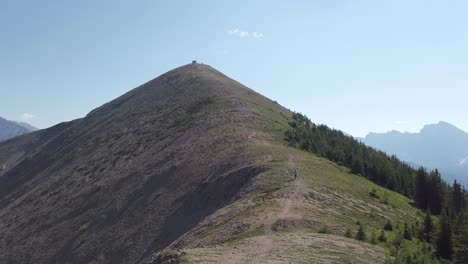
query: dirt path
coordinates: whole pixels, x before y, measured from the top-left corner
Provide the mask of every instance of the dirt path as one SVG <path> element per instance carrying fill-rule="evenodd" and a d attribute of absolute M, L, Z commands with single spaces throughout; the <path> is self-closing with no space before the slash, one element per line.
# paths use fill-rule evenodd
<path fill-rule="evenodd" d="M 289 192 L 287 199 L 284 200 L 280 214 L 278 215 L 276 220 L 287 218 L 292 216 L 290 213 L 293 203 L 293 202 L 298 195 L 299 191 L 299 186 L 303 185 L 303 180 L 301 176 L 299 175 L 298 174 L 297 178 L 292 181 L 292 189 L 290 194 Z M 288 153 L 288 166 L 290 170 L 292 170 L 296 169 L 295 167 L 294 156 L 290 153 Z M 289 173 L 292 178 L 295 175 L 291 175 L 293 173 Z"/>
<path fill-rule="evenodd" d="M 299 164 L 303 164 L 300 155 L 296 156 L 292 153 L 282 152 L 282 165 L 274 178 L 277 183 L 280 175 L 280 180 L 287 185 L 264 200 L 261 206 L 251 213 L 245 222 L 250 224 L 250 230 L 255 230 L 256 233 L 229 244 L 222 244 L 209 249 L 203 249 L 190 253 L 195 256 L 191 260 L 196 263 L 266 263 L 271 264 L 294 263 L 334 263 L 341 260 L 351 263 L 382 263 L 386 252 L 382 247 L 362 244 L 338 235 L 320 234 L 311 230 L 308 220 L 315 221 L 314 216 L 310 213 L 309 208 L 313 209 L 315 204 L 305 196 L 312 190 L 312 186 L 306 186 L 305 183 L 311 184 L 310 178 L 299 171 L 298 177 L 294 179 L 293 171 Z M 310 224 L 322 223 L 318 221 Z M 258 234 L 258 229 L 263 232 Z"/>
<path fill-rule="evenodd" d="M 268 258 L 268 255 L 273 249 L 277 238 L 274 229 L 275 223 L 280 220 L 297 217 L 293 211 L 294 205 L 298 200 L 300 189 L 303 183 L 303 177 L 299 174 L 295 180 L 292 172 L 295 168 L 295 156 L 288 152 L 288 173 L 284 176 L 289 178 L 288 192 L 282 197 L 277 199 L 278 206 L 279 210 L 269 210 L 265 212 L 265 217 L 263 221 L 264 229 L 265 234 L 255 238 L 256 243 L 255 246 L 243 252 L 235 251 L 226 252 L 221 258 L 224 263 L 234 264 L 235 263 L 245 263 L 249 257 L 253 257 L 253 262 L 257 263 Z"/>
<path fill-rule="evenodd" d="M 279 213 L 273 212 L 268 212 L 267 216 L 264 222 L 265 230 L 265 235 L 259 238 L 259 253 L 266 253 L 270 252 L 273 248 L 275 236 L 274 225 L 277 221 L 283 219 L 292 217 L 291 210 L 293 208 L 293 204 L 298 192 L 298 188 L 302 183 L 302 178 L 299 174 L 296 180 L 290 171 L 294 169 L 295 164 L 294 160 L 294 156 L 290 153 L 288 155 L 288 176 L 292 179 L 291 183 L 292 190 L 285 197 L 280 200 L 280 209 Z"/>

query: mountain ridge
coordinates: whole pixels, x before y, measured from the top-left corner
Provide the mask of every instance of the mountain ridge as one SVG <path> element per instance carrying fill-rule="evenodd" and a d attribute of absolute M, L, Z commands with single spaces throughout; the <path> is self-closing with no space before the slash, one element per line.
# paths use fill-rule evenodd
<path fill-rule="evenodd" d="M 212 211 L 233 199 L 250 178 L 262 172 L 264 168 L 248 156 L 247 148 L 254 142 L 261 142 L 265 136 L 255 128 L 258 115 L 255 104 L 266 105 L 287 116 L 286 110 L 246 87 L 219 73 L 209 66 L 196 64 L 182 66 L 146 83 L 106 104 L 90 112 L 86 117 L 29 134 L 0 144 L 0 191 L 0 208 L 3 212 L 0 228 L 5 234 L 17 233 L 19 237 L 35 234 L 36 239 L 20 246 L 13 236 L 7 234 L 3 242 L 9 241 L 18 247 L 6 251 L 3 245 L 0 256 L 9 258 L 22 252 L 34 252 L 34 256 L 19 261 L 48 263 L 69 261 L 73 259 L 84 261 L 98 254 L 90 245 L 98 243 L 108 259 L 118 259 L 133 262 L 145 257 L 147 250 L 164 246 Z M 141 236 L 136 245 L 126 251 L 118 244 L 137 234 Z M 73 247 L 77 247 L 89 253 L 81 257 Z M 117 240 L 112 234 L 118 230 L 125 230 Z M 20 224 L 16 222 L 14 215 L 22 215 Z M 69 237 L 70 229 L 75 229 L 73 237 Z M 200 189 L 211 190 L 206 196 Z M 204 208 L 197 208 L 196 203 L 204 204 Z M 197 166 L 197 161 L 202 162 L 205 166 Z M 123 219 L 115 222 L 117 216 Z M 30 219 L 37 219 L 34 225 Z M 98 230 L 108 228 L 108 232 Z M 131 226 L 130 222 L 139 224 Z"/>
<path fill-rule="evenodd" d="M 463 161 L 468 155 L 468 133 L 447 122 L 441 121 L 436 124 L 430 124 L 426 125 L 417 133 L 404 133 L 396 131 L 392 131 L 384 133 L 369 133 L 365 138 L 359 139 L 366 144 L 386 152 L 391 155 L 395 155 L 404 160 L 416 166 L 424 166 L 431 169 L 439 169 L 446 180 L 450 182 L 456 179 L 461 182 L 466 186 L 468 185 L 468 165 L 465 169 Z"/>
<path fill-rule="evenodd" d="M 467 132 L 448 122 L 444 121 L 439 121 L 439 122 L 432 124 L 427 124 L 422 127 L 419 132 L 400 131 L 395 129 L 390 130 L 386 132 L 369 132 L 366 136 L 362 137 L 355 137 L 358 139 L 363 139 L 370 135 L 391 134 L 396 134 L 411 135 L 425 133 L 434 129 L 439 130 L 437 129 L 443 128 L 447 129 L 453 132 L 458 132 L 466 134 Z"/>
<path fill-rule="evenodd" d="M 346 235 L 364 224 L 369 237 L 380 230 L 388 219 L 402 225 L 407 221 L 416 222 L 420 217 L 419 210 L 413 207 L 411 199 L 377 185 L 365 178 L 351 173 L 349 169 L 321 157 L 287 146 L 284 133 L 293 126 L 292 112 L 207 65 L 189 64 L 172 70 L 93 110 L 85 117 L 24 135 L 0 144 L 0 262 L 23 263 L 163 263 L 178 260 L 193 263 L 292 263 L 310 262 L 383 263 L 389 247 L 384 242 L 364 243 Z M 396 233 L 386 232 L 386 236 L 393 238 Z"/>

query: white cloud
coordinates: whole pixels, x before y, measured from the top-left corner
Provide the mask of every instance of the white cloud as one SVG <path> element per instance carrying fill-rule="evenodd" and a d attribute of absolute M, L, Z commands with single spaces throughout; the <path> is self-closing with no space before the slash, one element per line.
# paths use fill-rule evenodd
<path fill-rule="evenodd" d="M 240 31 L 239 33 L 239 37 L 243 38 L 248 37 L 250 37 L 250 33 L 246 31 Z"/>
<path fill-rule="evenodd" d="M 34 115 L 27 113 L 23 113 L 20 117 L 21 120 L 26 121 L 31 119 L 35 117 Z"/>
<path fill-rule="evenodd" d="M 242 38 L 255 38 L 257 39 L 265 37 L 263 33 L 255 32 L 244 31 L 237 28 L 235 28 L 228 31 L 229 36 L 230 35 L 233 35 Z"/>
<path fill-rule="evenodd" d="M 264 34 L 263 33 L 253 32 L 252 35 L 254 38 L 263 38 L 264 36 Z"/>

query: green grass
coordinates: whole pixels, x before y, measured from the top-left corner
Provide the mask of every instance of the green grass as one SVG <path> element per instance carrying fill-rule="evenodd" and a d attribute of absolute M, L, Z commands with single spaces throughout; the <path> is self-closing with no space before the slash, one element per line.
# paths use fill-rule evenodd
<path fill-rule="evenodd" d="M 273 183 L 273 184 L 269 186 L 263 190 L 262 189 L 262 193 L 267 194 L 265 195 L 270 195 L 274 192 L 280 190 L 283 186 L 284 188 L 284 185 L 280 183 Z"/>
<path fill-rule="evenodd" d="M 259 130 L 267 132 L 273 136 L 274 140 L 278 142 L 282 142 L 284 137 L 284 131 L 289 127 L 288 123 L 290 120 L 290 118 L 280 112 L 278 112 L 273 109 L 266 106 L 262 103 L 258 103 L 253 101 L 242 98 L 236 98 L 249 104 L 257 110 L 256 114 L 257 118 L 257 127 Z"/>
<path fill-rule="evenodd" d="M 169 249 L 165 249 L 167 250 L 162 250 L 158 255 L 155 261 L 156 264 L 161 263 L 169 263 L 168 261 L 172 261 L 171 263 L 178 263 L 178 261 L 179 255 L 177 251 Z"/>
<path fill-rule="evenodd" d="M 289 128 L 288 123 L 291 119 L 282 113 L 276 111 L 263 104 L 239 98 L 227 97 L 218 100 L 236 100 L 244 102 L 255 109 L 255 123 L 257 130 L 271 136 L 268 145 L 257 145 L 249 149 L 249 154 L 256 158 L 269 157 L 265 160 L 259 159 L 258 164 L 270 168 L 254 179 L 254 190 L 244 202 L 248 200 L 249 206 L 227 222 L 212 227 L 206 234 L 213 233 L 223 229 L 232 222 L 250 221 L 251 229 L 236 235 L 226 242 L 236 244 L 245 239 L 263 234 L 261 226 L 256 226 L 255 215 L 261 215 L 262 210 L 273 210 L 268 208 L 269 200 L 280 197 L 290 184 L 291 179 L 287 172 L 289 168 L 288 161 L 288 153 L 295 155 L 295 167 L 299 168 L 301 178 L 305 186 L 305 191 L 304 195 L 307 202 L 301 216 L 306 221 L 317 223 L 314 227 L 309 227 L 302 232 L 320 233 L 343 237 L 348 229 L 352 235 L 353 240 L 359 227 L 356 223 L 359 222 L 364 227 L 369 245 L 373 232 L 377 238 L 389 218 L 395 230 L 385 232 L 386 241 L 376 241 L 376 245 L 385 249 L 390 256 L 393 241 L 399 232 L 403 232 L 405 222 L 410 225 L 418 220 L 421 224 L 424 214 L 412 206 L 413 201 L 407 197 L 379 186 L 361 176 L 351 174 L 348 169 L 323 158 L 287 146 L 284 140 L 284 131 Z M 403 242 L 405 250 L 410 253 L 418 252 L 426 245 L 414 239 Z"/>
<path fill-rule="evenodd" d="M 349 169 L 309 153 L 290 148 L 288 150 L 298 156 L 303 161 L 296 164 L 304 178 L 305 184 L 314 191 L 309 192 L 309 199 L 325 199 L 326 207 L 318 215 L 310 214 L 311 218 L 327 224 L 321 227 L 319 232 L 330 231 L 329 226 L 337 227 L 342 230 L 341 235 L 345 234 L 347 229 L 351 230 L 354 235 L 358 228 L 355 222 L 359 221 L 365 228 L 368 241 L 374 232 L 378 237 L 388 218 L 393 222 L 394 231 L 385 231 L 387 242 L 377 241 L 377 245 L 389 249 L 397 233 L 402 232 L 405 221 L 410 225 L 418 220 L 422 223 L 423 213 L 411 205 L 413 201 L 409 198 L 379 186 L 361 176 L 350 174 Z M 292 119 L 271 109 L 255 103 L 247 101 L 256 107 L 258 111 L 259 129 L 273 135 L 276 147 L 282 147 L 286 145 L 283 139 L 285 130 L 289 128 L 288 122 Z M 284 154 L 279 154 L 269 149 L 259 149 L 254 154 L 268 154 L 273 155 L 273 159 L 278 166 L 287 166 Z M 264 191 L 270 195 L 281 188 L 285 181 L 272 177 L 266 177 L 271 181 Z M 415 239 L 412 241 L 405 241 L 405 246 L 411 251 L 416 251 L 419 242 Z M 320 188 L 327 191 L 324 195 L 320 193 Z M 395 228 L 399 225 L 400 229 Z"/>
<path fill-rule="evenodd" d="M 388 242 L 383 242 L 377 241 L 377 245 L 388 249 L 392 248 L 391 243 L 399 232 L 403 232 L 405 222 L 410 225 L 418 220 L 422 224 L 423 214 L 419 209 L 412 207 L 413 201 L 407 197 L 379 186 L 360 176 L 357 176 L 349 173 L 347 168 L 341 167 L 325 159 L 303 152 L 295 150 L 296 155 L 300 155 L 303 160 L 299 165 L 307 186 L 314 190 L 319 190 L 313 194 L 313 199 L 317 199 L 316 196 L 322 195 L 326 206 L 315 218 L 319 217 L 319 221 L 328 225 L 339 226 L 343 229 L 343 237 L 348 227 L 355 234 L 359 227 L 356 223 L 359 222 L 365 227 L 368 243 L 370 240 L 372 233 L 379 235 L 388 219 L 390 219 L 394 227 L 394 231 L 384 231 Z M 417 252 L 421 246 L 421 242 L 414 238 L 410 241 L 404 240 L 404 246 L 408 252 L 413 253 Z M 368 194 L 374 190 L 380 198 L 378 199 Z M 323 194 L 319 193 L 322 189 Z"/>
<path fill-rule="evenodd" d="M 232 238 L 227 241 L 227 242 L 235 245 L 237 243 L 247 238 L 257 236 L 262 235 L 266 232 L 264 232 L 264 227 L 262 226 L 258 226 L 258 227 L 252 230 L 247 231 L 249 232 L 242 233 L 238 235 L 233 236 Z"/>

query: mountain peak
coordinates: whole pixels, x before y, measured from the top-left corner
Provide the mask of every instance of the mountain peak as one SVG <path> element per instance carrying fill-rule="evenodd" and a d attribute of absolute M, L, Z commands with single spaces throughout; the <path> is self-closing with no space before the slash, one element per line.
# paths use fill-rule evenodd
<path fill-rule="evenodd" d="M 451 133 L 462 134 L 466 134 L 466 132 L 462 130 L 457 127 L 456 126 L 444 121 L 440 121 L 439 123 L 426 125 L 422 128 L 420 132 L 421 134 L 436 133 L 438 134 L 443 133 Z"/>
<path fill-rule="evenodd" d="M 425 125 L 419 133 L 398 133 L 394 132 L 380 133 L 370 133 L 367 137 L 363 139 L 363 142 L 368 145 L 386 152 L 386 153 L 393 154 L 406 161 L 417 166 L 421 165 L 432 169 L 437 168 L 441 170 L 442 174 L 448 182 L 452 182 L 455 178 L 466 186 L 468 186 L 468 157 L 468 133 L 445 121 L 441 121 L 437 123 Z"/>
<path fill-rule="evenodd" d="M 227 76 L 222 73 L 211 66 L 207 64 L 195 63 L 189 63 L 191 64 L 186 64 L 175 68 L 165 73 L 160 76 L 161 77 L 179 76 L 188 75 L 193 77 L 197 77 L 218 78 L 222 77 L 226 78 Z"/>
<path fill-rule="evenodd" d="M 147 82 L 106 104 L 90 112 L 87 116 L 100 116 L 106 118 L 110 115 L 114 115 L 118 112 L 122 113 L 130 111 L 134 113 L 138 113 L 152 111 L 160 111 L 162 107 L 167 107 L 170 105 L 176 105 L 183 106 L 192 101 L 205 100 L 221 97 L 250 97 L 254 95 L 264 97 L 225 75 L 209 65 L 196 63 L 197 64 L 187 64 L 171 70 Z"/>
<path fill-rule="evenodd" d="M 1 117 L 0 118 L 0 141 L 3 141 L 17 136 L 37 130 L 38 129 L 26 123 L 13 121 L 8 120 Z"/>
<path fill-rule="evenodd" d="M 39 131 L 36 135 L 21 137 L 0 145 L 0 231 L 4 234 L 13 232 L 8 230 L 21 230 L 17 237 L 36 237 L 24 243 L 14 242 L 15 248 L 6 252 L 0 250 L 0 259 L 7 253 L 13 257 L 28 251 L 35 256 L 34 263 L 93 262 L 96 244 L 99 252 L 115 255 L 111 263 L 140 263 L 150 252 L 162 249 L 193 228 L 203 219 L 237 199 L 245 192 L 257 189 L 250 180 L 268 169 L 262 162 L 272 157 L 257 156 L 252 150 L 269 145 L 274 140 L 272 127 L 286 126 L 291 113 L 276 103 L 224 75 L 210 66 L 202 64 L 190 64 L 176 68 L 134 89 L 89 113 L 86 117 Z M 40 203 L 41 210 L 30 211 L 37 205 L 18 197 L 35 197 L 36 202 L 53 199 L 54 203 Z M 48 240 L 53 233 L 55 240 L 46 246 L 58 250 L 48 251 L 36 242 Z M 15 213 L 4 213 L 3 208 L 11 208 L 14 202 Z M 44 216 L 48 218 L 40 221 L 30 221 Z M 16 215 L 22 220 L 14 223 Z M 43 229 L 45 223 L 51 230 Z M 129 248 L 127 241 L 134 241 Z M 55 219 L 62 219 L 58 225 Z M 71 236 L 80 238 L 70 240 Z"/>

